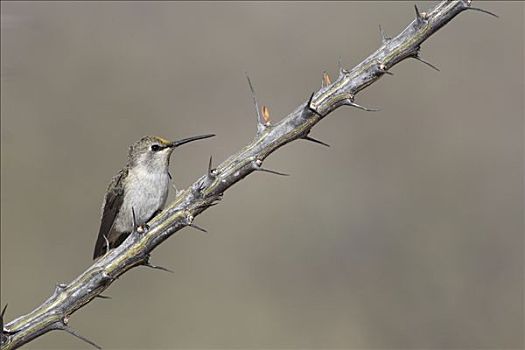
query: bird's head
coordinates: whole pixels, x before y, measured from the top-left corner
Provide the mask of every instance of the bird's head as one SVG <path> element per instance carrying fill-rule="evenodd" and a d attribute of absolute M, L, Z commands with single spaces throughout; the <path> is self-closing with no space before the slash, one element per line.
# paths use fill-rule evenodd
<path fill-rule="evenodd" d="M 155 136 L 144 136 L 129 147 L 129 164 L 132 166 L 145 166 L 152 170 L 158 169 L 165 170 L 168 166 L 170 157 L 174 149 L 182 145 L 190 142 L 216 136 L 213 134 L 207 134 L 205 135 L 195 136 L 175 141 L 169 141 L 163 138 Z"/>

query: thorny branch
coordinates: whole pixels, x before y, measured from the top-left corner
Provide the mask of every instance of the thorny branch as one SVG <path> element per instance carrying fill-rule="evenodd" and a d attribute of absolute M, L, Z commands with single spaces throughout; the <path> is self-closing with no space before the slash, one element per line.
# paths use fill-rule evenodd
<path fill-rule="evenodd" d="M 420 44 L 464 10 L 474 10 L 494 15 L 487 11 L 471 7 L 470 0 L 441 2 L 427 12 L 422 12 L 416 7 L 416 17 L 397 37 L 389 38 L 380 27 L 382 46 L 350 71 L 340 67 L 338 77 L 333 83 L 327 73 L 323 74 L 321 89 L 311 94 L 309 99 L 281 121 L 272 125 L 268 108 L 264 107 L 260 110 L 251 81 L 248 79 L 257 114 L 257 135 L 250 144 L 213 169 L 211 158 L 205 175 L 198 179 L 191 187 L 178 193 L 176 199 L 162 212 L 149 222 L 149 230 L 145 232 L 134 231 L 118 248 L 111 251 L 96 262 L 69 284 L 58 284 L 52 296 L 31 312 L 4 325 L 5 307 L 1 315 L 2 332 L 0 334 L 1 350 L 15 349 L 52 330 L 63 330 L 98 348 L 95 343 L 80 335 L 68 325 L 70 315 L 97 297 L 105 298 L 100 294 L 120 276 L 137 265 L 166 270 L 150 263 L 150 254 L 159 244 L 184 227 L 200 228 L 193 223 L 195 217 L 221 199 L 226 190 L 254 171 L 261 171 L 285 175 L 262 167 L 263 161 L 273 152 L 284 145 L 297 139 L 303 139 L 328 146 L 322 142 L 308 136 L 312 127 L 338 107 L 346 105 L 370 111 L 374 110 L 358 105 L 355 101 L 356 94 L 389 72 L 394 65 L 407 58 L 414 58 L 436 69 L 433 65 L 420 58 Z"/>

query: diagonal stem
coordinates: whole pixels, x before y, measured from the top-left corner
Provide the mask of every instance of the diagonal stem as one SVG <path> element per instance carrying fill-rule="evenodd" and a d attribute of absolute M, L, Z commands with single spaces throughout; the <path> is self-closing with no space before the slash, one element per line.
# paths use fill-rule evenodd
<path fill-rule="evenodd" d="M 442 1 L 426 12 L 418 12 L 418 18 L 414 19 L 401 33 L 384 43 L 378 49 L 350 71 L 341 68 L 339 76 L 334 82 L 312 94 L 309 100 L 298 107 L 281 121 L 270 128 L 259 128 L 259 133 L 250 144 L 223 162 L 215 169 L 213 178 L 206 174 L 201 177 L 189 188 L 179 192 L 175 200 L 162 212 L 149 222 L 150 229 L 144 235 L 132 234 L 119 246 L 98 260 L 69 284 L 55 293 L 31 312 L 5 324 L 2 333 L 2 350 L 15 349 L 56 328 L 64 315 L 70 315 L 90 302 L 107 288 L 120 276 L 134 267 L 144 265 L 148 260 L 150 253 L 162 242 L 187 225 L 188 217 L 195 217 L 219 200 L 225 191 L 245 177 L 258 169 L 251 166 L 256 161 L 260 165 L 272 153 L 284 145 L 297 139 L 303 139 L 318 122 L 334 110 L 348 103 L 348 96 L 353 96 L 381 78 L 381 66 L 390 68 L 402 61 L 417 54 L 422 43 L 460 13 L 470 8 L 470 0 L 459 1 Z M 257 105 L 258 119 L 260 113 Z"/>

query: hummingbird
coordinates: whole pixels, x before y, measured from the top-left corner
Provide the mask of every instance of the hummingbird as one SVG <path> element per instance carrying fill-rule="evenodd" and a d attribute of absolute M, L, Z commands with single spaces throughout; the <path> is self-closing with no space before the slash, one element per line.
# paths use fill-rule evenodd
<path fill-rule="evenodd" d="M 113 177 L 108 187 L 103 200 L 100 228 L 94 250 L 93 259 L 97 259 L 109 250 L 114 248 L 121 244 L 136 227 L 147 227 L 146 223 L 162 210 L 166 202 L 171 176 L 169 172 L 169 160 L 174 149 L 186 143 L 215 136 L 214 133 L 186 138 L 172 142 L 160 137 L 152 136 L 146 136 L 132 144 L 129 148 L 128 160 L 126 166 Z"/>

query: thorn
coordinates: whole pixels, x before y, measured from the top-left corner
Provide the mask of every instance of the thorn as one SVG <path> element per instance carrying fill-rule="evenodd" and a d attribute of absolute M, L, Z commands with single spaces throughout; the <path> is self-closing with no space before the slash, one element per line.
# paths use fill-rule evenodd
<path fill-rule="evenodd" d="M 170 172 L 168 170 L 168 176 L 170 180 L 172 180 L 172 176 Z"/>
<path fill-rule="evenodd" d="M 427 21 L 428 15 L 424 12 L 420 12 L 417 6 L 418 5 L 414 5 L 416 14 L 416 19 L 418 24 L 421 24 Z"/>
<path fill-rule="evenodd" d="M 208 167 L 207 175 L 209 179 L 214 179 L 216 176 L 216 170 L 212 168 L 212 156 L 210 155 Z"/>
<path fill-rule="evenodd" d="M 154 265 L 148 262 L 143 265 L 145 266 L 154 269 L 155 269 L 171 273 L 173 273 L 175 272 L 169 269 L 161 266 Z"/>
<path fill-rule="evenodd" d="M 192 223 L 187 226 L 190 227 L 191 227 L 205 233 L 208 233 L 208 231 L 200 227 L 193 223 Z"/>
<path fill-rule="evenodd" d="M 172 182 L 172 185 L 171 183 L 173 190 L 174 188 L 175 194 L 175 196 L 177 196 L 179 191 L 178 190 L 174 182 Z"/>
<path fill-rule="evenodd" d="M 260 168 L 256 168 L 256 171 L 266 172 L 269 173 L 282 176 L 289 176 L 289 174 L 283 173 L 268 169 L 262 168 L 258 167 Z"/>
<path fill-rule="evenodd" d="M 104 233 L 103 237 L 105 241 L 106 245 L 106 253 L 104 254 L 108 254 L 108 253 L 110 249 L 110 244 L 108 239 L 106 235 Z"/>
<path fill-rule="evenodd" d="M 132 210 L 132 214 L 133 226 L 133 230 L 136 231 L 138 227 L 137 226 L 135 211 L 133 205 L 131 209 Z"/>
<path fill-rule="evenodd" d="M 492 16 L 496 18 L 499 18 L 499 16 L 487 10 L 485 10 L 480 8 L 470 7 L 465 8 L 468 10 L 472 10 L 480 12 L 485 13 Z"/>
<path fill-rule="evenodd" d="M 62 283 L 57 283 L 55 287 L 55 289 L 54 294 L 58 294 L 62 292 L 67 286 L 66 284 Z"/>
<path fill-rule="evenodd" d="M 112 299 L 112 297 L 103 295 L 101 294 L 95 296 L 96 298 L 105 299 Z"/>
<path fill-rule="evenodd" d="M 303 112 L 303 117 L 305 112 L 306 114 L 306 111 L 309 111 L 317 115 L 322 118 L 325 117 L 318 112 L 312 107 L 311 106 L 312 101 L 315 94 L 313 91 L 307 103 Z"/>
<path fill-rule="evenodd" d="M 419 55 L 419 54 L 414 55 L 416 56 L 411 56 L 415 59 L 430 67 L 435 70 L 439 72 L 440 72 L 440 68 L 439 70 L 437 67 L 430 63 L 422 59 Z"/>
<path fill-rule="evenodd" d="M 270 117 L 269 108 L 263 105 L 261 110 L 263 119 L 265 124 L 266 125 L 270 125 L 271 123 Z"/>
<path fill-rule="evenodd" d="M 87 343 L 100 350 L 102 349 L 101 347 L 92 341 L 83 336 L 79 334 L 74 330 L 70 327 L 66 325 L 62 324 L 56 328 L 65 331 L 70 334 L 83 341 Z"/>
<path fill-rule="evenodd" d="M 330 78 L 329 74 L 325 71 L 323 71 L 322 82 L 321 87 L 322 85 L 322 89 L 323 88 L 331 84 L 332 84 L 331 78 Z"/>
<path fill-rule="evenodd" d="M 1 319 L 3 320 L 8 304 L 6 302 L 6 304 L 2 310 L 1 314 L 0 315 Z"/>
<path fill-rule="evenodd" d="M 104 281 L 111 281 L 115 280 L 115 278 L 109 275 L 106 271 L 102 271 L 101 274 Z M 118 278 L 117 276 L 116 278 Z"/>
<path fill-rule="evenodd" d="M 345 75 L 349 73 L 349 71 L 343 67 L 341 58 L 339 56 L 338 62 L 339 74 L 341 75 Z"/>
<path fill-rule="evenodd" d="M 258 132 L 262 132 L 267 125 L 259 109 L 259 107 L 254 89 L 251 81 L 247 73 L 245 73 L 248 81 L 251 92 L 252 97 L 255 107 L 257 115 L 257 126 Z"/>
<path fill-rule="evenodd" d="M 414 6 L 415 8 L 416 16 L 418 19 L 422 19 L 422 17 L 416 4 Z"/>
<path fill-rule="evenodd" d="M 199 180 L 196 187 L 194 189 L 194 194 L 200 197 L 202 195 L 202 191 L 206 186 L 205 181 L 201 180 Z"/>
<path fill-rule="evenodd" d="M 381 25 L 379 25 L 379 28 L 383 45 L 385 45 L 392 39 L 388 37 L 387 36 L 384 31 Z"/>
<path fill-rule="evenodd" d="M 352 97 L 346 100 L 344 104 L 350 106 L 355 107 L 362 110 L 371 112 L 375 112 L 380 111 L 380 109 L 370 108 L 364 107 L 354 102 Z"/>
<path fill-rule="evenodd" d="M 378 67 L 379 71 L 383 74 L 387 74 L 393 76 L 394 74 L 392 72 L 388 71 L 385 65 L 386 64 L 381 63 Z"/>
<path fill-rule="evenodd" d="M 308 141 L 323 145 L 323 146 L 330 147 L 330 145 L 321 141 L 311 137 L 307 135 L 308 136 L 304 136 L 303 139 Z"/>
<path fill-rule="evenodd" d="M 155 265 L 150 263 L 149 259 L 150 259 L 149 255 L 147 259 L 143 264 L 143 266 L 148 267 L 152 269 L 155 269 L 171 273 L 173 273 L 175 272 L 167 268 L 160 266 Z"/>
<path fill-rule="evenodd" d="M 214 196 L 212 199 L 212 201 L 209 205 L 208 203 L 208 207 L 211 207 L 216 205 L 221 201 L 223 197 L 223 193 L 219 193 L 221 194 Z"/>
<path fill-rule="evenodd" d="M 205 187 L 205 181 L 200 179 L 191 187 L 191 192 L 194 197 L 198 198 L 202 197 L 202 191 Z"/>

